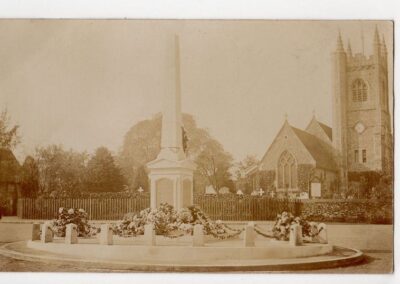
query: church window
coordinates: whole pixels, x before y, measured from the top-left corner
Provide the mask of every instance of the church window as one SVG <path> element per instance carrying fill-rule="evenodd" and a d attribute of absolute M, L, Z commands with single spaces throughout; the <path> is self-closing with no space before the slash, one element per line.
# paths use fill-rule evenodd
<path fill-rule="evenodd" d="M 353 82 L 352 87 L 352 96 L 353 102 L 362 102 L 367 100 L 367 96 L 368 88 L 366 83 L 361 79 L 357 79 Z"/>
<path fill-rule="evenodd" d="M 354 150 L 354 162 L 357 163 L 359 162 L 359 155 L 358 150 Z"/>
<path fill-rule="evenodd" d="M 278 188 L 297 188 L 297 164 L 293 156 L 293 155 L 286 151 L 284 152 L 283 152 L 278 162 Z"/>
<path fill-rule="evenodd" d="M 282 164 L 278 164 L 278 187 L 281 188 L 283 187 L 283 166 Z"/>
<path fill-rule="evenodd" d="M 363 151 L 362 149 L 362 162 L 365 163 L 367 162 L 366 152 L 365 148 Z"/>
<path fill-rule="evenodd" d="M 290 171 L 291 173 L 291 187 L 293 188 L 297 188 L 297 167 L 295 163 L 293 163 L 292 162 Z"/>

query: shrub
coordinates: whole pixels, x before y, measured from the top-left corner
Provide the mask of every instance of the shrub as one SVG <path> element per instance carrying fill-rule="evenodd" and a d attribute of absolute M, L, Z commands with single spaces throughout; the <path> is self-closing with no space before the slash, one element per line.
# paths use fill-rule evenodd
<path fill-rule="evenodd" d="M 311 237 L 313 236 L 312 231 L 312 226 L 308 221 L 303 218 L 299 217 L 295 217 L 292 213 L 284 212 L 281 213 L 283 214 L 278 214 L 274 225 L 272 230 L 274 238 L 278 240 L 282 240 L 289 241 L 290 226 L 294 224 L 298 224 L 303 227 L 302 228 L 302 233 L 303 237 Z"/>
<path fill-rule="evenodd" d="M 307 219 L 312 221 L 335 222 L 368 223 L 377 223 L 381 224 L 383 223 L 388 224 L 392 223 L 392 200 L 377 199 L 361 200 L 353 199 L 355 200 L 332 200 L 328 201 L 324 200 L 318 201 L 310 201 L 303 203 L 302 216 Z"/>
<path fill-rule="evenodd" d="M 300 217 L 296 217 L 291 213 L 285 211 L 281 213 L 283 214 L 278 214 L 275 222 L 272 229 L 272 234 L 270 233 L 262 232 L 257 225 L 254 226 L 255 232 L 265 237 L 283 241 L 288 241 L 290 236 L 290 229 L 291 225 L 295 224 L 299 224 L 302 228 L 302 235 L 305 241 L 312 241 L 312 238 L 319 234 L 318 224 L 314 222 L 310 222 L 305 219 Z"/>
<path fill-rule="evenodd" d="M 78 237 L 89 237 L 97 234 L 98 229 L 92 226 L 88 222 L 87 213 L 82 209 L 76 209 L 72 208 L 68 209 L 61 207 L 58 213 L 57 219 L 53 220 L 52 225 L 52 229 L 55 235 L 59 237 L 65 237 L 66 231 L 66 225 L 71 223 L 77 225 Z"/>

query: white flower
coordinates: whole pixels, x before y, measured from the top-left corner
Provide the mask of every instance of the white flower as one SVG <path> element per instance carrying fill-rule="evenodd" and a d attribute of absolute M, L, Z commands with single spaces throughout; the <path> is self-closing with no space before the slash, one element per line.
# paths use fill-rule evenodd
<path fill-rule="evenodd" d="M 75 212 L 73 208 L 72 208 L 68 210 L 68 214 L 74 214 L 74 212 Z"/>
<path fill-rule="evenodd" d="M 64 209 L 63 207 L 60 207 L 58 213 L 59 211 L 59 214 L 63 213 Z"/>
<path fill-rule="evenodd" d="M 82 209 L 77 210 L 81 213 L 85 213 L 85 210 L 81 208 Z"/>

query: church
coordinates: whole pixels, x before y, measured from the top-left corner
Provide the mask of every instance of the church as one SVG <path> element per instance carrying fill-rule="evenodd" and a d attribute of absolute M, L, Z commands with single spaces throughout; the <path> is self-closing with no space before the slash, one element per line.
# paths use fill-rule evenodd
<path fill-rule="evenodd" d="M 262 188 L 268 192 L 274 192 L 277 196 L 330 198 L 347 190 L 349 181 L 349 177 L 352 173 L 363 174 L 373 172 L 391 174 L 393 165 L 393 150 L 391 124 L 391 118 L 389 110 L 388 77 L 387 51 L 385 41 L 376 28 L 373 41 L 373 54 L 367 57 L 364 53 L 353 54 L 350 44 L 344 49 L 342 39 L 339 32 L 335 49 L 331 55 L 331 83 L 332 105 L 332 128 L 320 122 L 314 115 L 304 130 L 292 126 L 286 119 L 280 130 L 262 158 L 259 164 L 246 170 L 245 175 L 253 180 L 253 189 Z"/>

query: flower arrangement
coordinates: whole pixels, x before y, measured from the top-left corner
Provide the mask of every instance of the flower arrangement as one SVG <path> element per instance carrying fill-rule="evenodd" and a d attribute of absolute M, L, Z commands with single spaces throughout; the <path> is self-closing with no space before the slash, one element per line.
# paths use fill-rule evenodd
<path fill-rule="evenodd" d="M 278 214 L 275 222 L 272 229 L 272 234 L 268 234 L 263 232 L 255 225 L 255 231 L 259 234 L 265 237 L 274 238 L 278 240 L 287 241 L 289 240 L 290 226 L 294 224 L 299 224 L 302 228 L 302 233 L 303 237 L 310 238 L 314 237 L 320 233 L 317 229 L 317 224 L 313 222 L 309 222 L 305 219 L 300 217 L 296 217 L 292 214 L 285 211 L 281 213 L 283 214 Z"/>
<path fill-rule="evenodd" d="M 66 225 L 72 223 L 77 225 L 78 237 L 89 237 L 97 234 L 98 229 L 92 226 L 88 222 L 88 218 L 87 214 L 84 209 L 76 209 L 72 208 L 68 209 L 61 207 L 59 209 L 57 219 L 52 221 L 52 229 L 55 235 L 59 237 L 65 237 L 66 229 Z"/>
<path fill-rule="evenodd" d="M 205 235 L 211 235 L 216 238 L 221 239 L 231 238 L 239 235 L 242 230 L 234 229 L 219 221 L 214 222 L 206 216 L 202 210 L 195 206 L 184 208 L 177 211 L 170 205 L 166 203 L 162 203 L 159 208 L 155 209 L 146 208 L 135 215 L 131 214 L 127 214 L 122 221 L 113 226 L 114 234 L 125 237 L 140 235 L 144 234 L 144 225 L 149 224 L 153 224 L 157 235 L 161 235 L 172 238 L 188 235 L 192 235 L 194 225 L 199 224 L 203 225 Z"/>
<path fill-rule="evenodd" d="M 239 235 L 243 230 L 239 229 L 235 229 L 230 227 L 219 220 L 215 221 L 215 222 L 210 219 L 201 209 L 195 206 L 191 206 L 187 208 L 191 211 L 193 218 L 193 224 L 202 224 L 204 228 L 204 233 L 207 235 L 211 235 L 218 239 L 226 239 L 235 237 Z"/>

